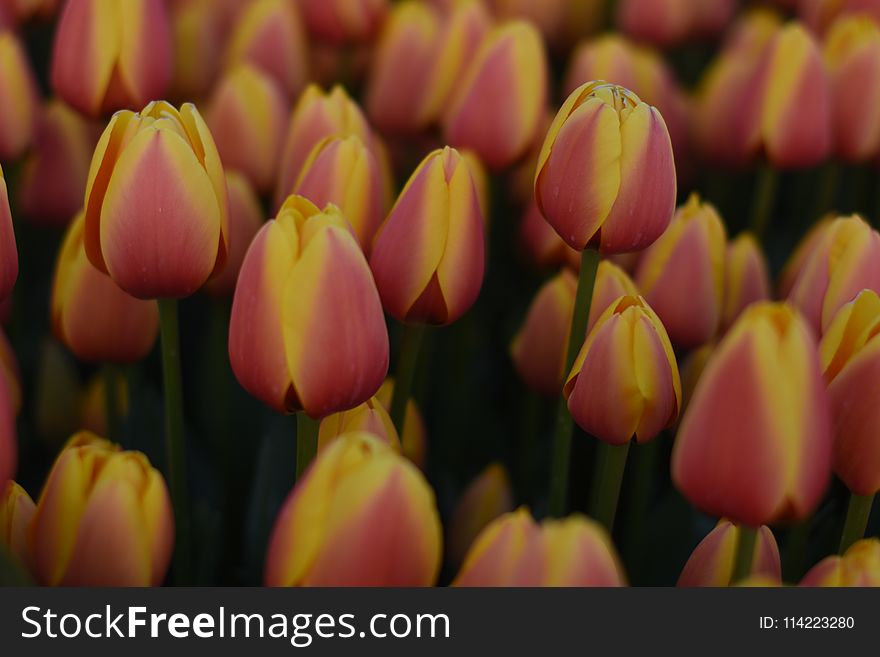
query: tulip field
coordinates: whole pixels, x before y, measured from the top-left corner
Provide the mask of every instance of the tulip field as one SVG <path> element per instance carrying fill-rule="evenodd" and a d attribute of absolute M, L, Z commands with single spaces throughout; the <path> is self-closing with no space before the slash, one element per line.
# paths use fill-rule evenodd
<path fill-rule="evenodd" d="M 880 586 L 880 319 L 880 0 L 0 0 L 0 584 L 48 586 L 371 586 L 377 587 Z"/>

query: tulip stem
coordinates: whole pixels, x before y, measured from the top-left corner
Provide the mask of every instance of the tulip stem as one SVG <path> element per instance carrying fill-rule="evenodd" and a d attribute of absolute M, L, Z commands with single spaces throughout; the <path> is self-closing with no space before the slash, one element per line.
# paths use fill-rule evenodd
<path fill-rule="evenodd" d="M 771 164 L 764 163 L 759 170 L 753 202 L 751 220 L 751 229 L 759 243 L 763 243 L 766 235 L 770 216 L 774 209 L 776 195 L 779 179 L 778 171 Z"/>
<path fill-rule="evenodd" d="M 122 443 L 122 410 L 119 393 L 120 370 L 118 366 L 112 363 L 104 363 L 102 375 L 104 387 L 105 416 L 106 426 L 106 438 L 113 442 Z"/>
<path fill-rule="evenodd" d="M 402 438 L 407 406 L 416 372 L 419 353 L 424 332 L 425 326 L 420 324 L 404 325 L 403 333 L 393 389 L 392 397 L 389 414 L 393 424 Z"/>
<path fill-rule="evenodd" d="M 871 511 L 874 499 L 874 495 L 861 496 L 862 495 L 851 494 L 839 549 L 840 554 L 844 553 L 856 542 L 864 537 Z"/>
<path fill-rule="evenodd" d="M 165 405 L 167 470 L 175 520 L 176 547 L 174 554 L 174 577 L 176 585 L 188 584 L 191 564 L 190 523 L 188 511 L 188 494 L 186 484 L 183 406 L 178 319 L 178 303 L 176 299 L 158 299 L 159 308 Z"/>
<path fill-rule="evenodd" d="M 618 502 L 630 445 L 629 441 L 622 445 L 612 445 L 601 441 L 595 468 L 590 508 L 590 515 L 607 529 L 609 533 L 613 531 Z"/>
<path fill-rule="evenodd" d="M 297 445 L 296 468 L 296 480 L 299 481 L 308 466 L 315 458 L 317 451 L 320 421 L 310 417 L 304 412 L 297 413 Z"/>
<path fill-rule="evenodd" d="M 558 403 L 552 457 L 549 500 L 549 514 L 559 517 L 565 513 L 569 474 L 569 466 L 573 426 L 573 421 L 566 404 L 565 397 L 561 397 Z M 575 306 L 567 345 L 565 365 L 563 376 L 567 377 L 583 344 L 586 334 L 596 277 L 600 259 L 599 251 L 587 247 L 581 254 L 581 264 Z"/>
<path fill-rule="evenodd" d="M 730 581 L 730 584 L 733 585 L 747 577 L 751 573 L 752 564 L 757 537 L 757 529 L 744 525 L 738 527 L 738 534 L 734 565 Z"/>

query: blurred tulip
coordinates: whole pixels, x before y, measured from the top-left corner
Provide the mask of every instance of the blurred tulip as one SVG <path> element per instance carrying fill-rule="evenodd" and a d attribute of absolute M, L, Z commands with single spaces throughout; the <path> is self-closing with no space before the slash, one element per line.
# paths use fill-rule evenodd
<path fill-rule="evenodd" d="M 35 504 L 26 491 L 12 479 L 0 484 L 0 544 L 16 559 L 30 571 L 31 565 L 31 553 L 28 543 L 28 532 L 35 510 Z"/>
<path fill-rule="evenodd" d="M 240 269 L 248 248 L 264 221 L 264 214 L 258 198 L 247 178 L 233 171 L 227 171 L 226 176 L 229 214 L 230 248 L 225 266 L 220 273 L 206 284 L 205 290 L 213 296 L 228 296 L 234 292 Z"/>
<path fill-rule="evenodd" d="M 602 527 L 588 518 L 577 515 L 561 520 L 546 520 L 539 526 L 525 508 L 520 509 L 494 520 L 481 532 L 471 547 L 453 585 L 461 587 L 617 587 L 625 585 L 625 576 L 611 539 Z"/>
<path fill-rule="evenodd" d="M 680 45 L 692 36 L 693 22 L 693 8 L 698 3 L 691 0 L 619 0 L 616 11 L 616 23 L 621 31 L 639 40 L 663 46 Z"/>
<path fill-rule="evenodd" d="M 715 353 L 716 346 L 714 342 L 710 342 L 690 352 L 683 361 L 680 370 L 682 389 L 682 408 L 679 417 L 679 421 L 686 412 L 688 406 L 699 381 L 711 357 Z"/>
<path fill-rule="evenodd" d="M 36 223 L 57 226 L 66 226 L 82 207 L 91 158 L 100 133 L 97 125 L 83 119 L 81 115 L 60 101 L 51 100 L 40 110 L 33 149 L 25 161 L 18 187 L 19 201 L 23 214 Z"/>
<path fill-rule="evenodd" d="M 565 382 L 563 393 L 575 422 L 587 432 L 610 444 L 621 445 L 629 443 L 634 436 L 639 443 L 650 441 L 663 429 L 675 423 L 681 406 L 681 387 L 676 359 L 662 323 L 642 297 L 624 295 L 608 306 L 591 329 Z"/>
<path fill-rule="evenodd" d="M 321 452 L 284 503 L 271 536 L 266 560 L 265 583 L 270 586 L 431 586 L 436 582 L 441 560 L 441 528 L 432 490 L 416 468 L 375 437 L 362 433 L 349 433 L 333 442 Z"/>
<path fill-rule="evenodd" d="M 172 71 L 171 94 L 174 98 L 201 99 L 207 94 L 214 84 L 218 71 L 225 38 L 224 12 L 218 11 L 216 0 L 179 0 L 170 4 L 169 8 L 174 57 Z"/>
<path fill-rule="evenodd" d="M 839 309 L 851 300 L 864 288 L 880 292 L 880 235 L 860 217 L 855 215 L 850 217 L 835 219 L 813 239 L 817 240 L 804 257 L 788 296 L 788 301 L 797 307 L 818 334 L 824 332 Z"/>
<path fill-rule="evenodd" d="M 21 374 L 15 353 L 4 330 L 0 327 L 0 377 L 6 384 L 11 406 L 15 416 L 21 411 L 22 401 L 22 389 Z"/>
<path fill-rule="evenodd" d="M 0 301 L 10 296 L 18 276 L 18 255 L 13 223 L 8 197 L 8 191 L 2 167 L 0 167 Z"/>
<path fill-rule="evenodd" d="M 65 3 L 55 35 L 51 66 L 51 84 L 55 92 L 69 104 L 85 114 L 93 117 L 120 109 L 140 107 L 153 99 L 162 97 L 168 89 L 172 73 L 171 33 L 165 2 L 161 0 L 78 0 Z"/>
<path fill-rule="evenodd" d="M 473 179 L 478 198 L 482 216 L 484 221 L 484 227 L 488 230 L 489 221 L 491 217 L 491 194 L 490 175 L 477 154 L 470 150 L 465 150 L 460 153 L 463 159 L 469 168 Z"/>
<path fill-rule="evenodd" d="M 271 192 L 276 181 L 287 118 L 289 110 L 286 99 L 272 78 L 253 66 L 244 64 L 229 71 L 220 81 L 215 90 L 206 112 L 205 120 L 213 136 L 224 167 L 228 170 L 235 170 L 245 175 L 260 193 Z"/>
<path fill-rule="evenodd" d="M 462 494 L 451 517 L 448 527 L 447 546 L 447 562 L 454 568 L 458 568 L 463 562 L 468 550 L 482 530 L 491 522 L 503 514 L 512 512 L 514 508 L 513 494 L 506 469 L 500 463 L 492 463 L 483 470 L 467 487 Z"/>
<path fill-rule="evenodd" d="M 686 349 L 702 345 L 714 337 L 719 328 L 722 316 L 725 273 L 726 232 L 722 220 L 713 206 L 701 200 L 697 194 L 692 194 L 687 203 L 679 209 L 669 227 L 644 253 L 639 262 L 636 274 L 637 287 L 663 322 L 673 344 Z"/>
<path fill-rule="evenodd" d="M 344 217 L 331 205 L 323 212 L 303 197 L 291 196 L 274 219 L 262 227 L 252 242 L 242 265 L 232 307 L 229 340 L 230 365 L 245 390 L 279 412 L 304 410 L 311 417 L 318 418 L 365 403 L 376 391 L 387 373 L 389 354 L 388 336 L 379 296 L 365 259 Z"/>
<path fill-rule="evenodd" d="M 520 240 L 526 254 L 535 266 L 544 269 L 561 267 L 578 268 L 580 264 L 580 255 L 565 242 L 543 216 L 534 199 L 529 204 L 523 215 L 520 225 Z"/>
<path fill-rule="evenodd" d="M 211 135 L 194 105 L 186 103 L 178 110 L 163 101 L 149 103 L 140 113 L 124 111 L 114 115 L 96 147 L 86 188 L 84 241 L 88 258 L 97 269 L 110 275 L 119 287 L 137 298 L 179 298 L 191 295 L 223 267 L 227 256 L 229 237 L 226 185 L 222 165 Z"/>
<path fill-rule="evenodd" d="M 29 59 L 18 38 L 13 32 L 0 29 L 0 160 L 6 161 L 16 159 L 30 146 L 34 136 L 36 125 L 35 119 L 39 110 L 39 95 Z"/>
<path fill-rule="evenodd" d="M 403 455 L 418 467 L 424 471 L 427 458 L 427 432 L 425 422 L 419 409 L 414 400 L 410 398 L 407 402 L 402 431 L 400 437 Z M 386 411 L 390 411 L 390 407 L 393 394 L 394 380 L 390 377 L 385 379 L 375 397 L 382 404 Z"/>
<path fill-rule="evenodd" d="M 671 143 L 664 121 L 656 109 L 644 103 L 629 90 L 602 82 L 592 82 L 584 85 L 571 94 L 559 111 L 548 133 L 539 159 L 535 181 L 535 194 L 542 213 L 569 246 L 580 251 L 593 244 L 604 254 L 642 250 L 655 241 L 668 226 L 675 209 L 676 179 Z"/>
<path fill-rule="evenodd" d="M 770 283 L 767 262 L 758 242 L 750 232 L 742 233 L 729 243 L 726 250 L 724 283 L 724 300 L 721 321 L 722 330 L 726 331 L 746 308 L 753 303 L 770 300 Z"/>
<path fill-rule="evenodd" d="M 678 579 L 677 587 L 725 587 L 739 582 L 731 582 L 736 554 L 739 527 L 723 518 L 716 526 L 700 543 L 691 555 Z M 777 543 L 771 530 L 763 525 L 759 530 L 749 576 L 766 578 L 778 585 L 782 579 L 781 563 Z"/>
<path fill-rule="evenodd" d="M 97 270 L 87 259 L 83 243 L 84 217 L 81 212 L 74 220 L 68 230 L 58 256 L 55 268 L 50 306 L 54 335 L 81 360 L 94 363 L 125 363 L 140 361 L 151 351 L 158 335 L 159 325 L 158 307 L 155 301 L 137 299 L 124 292 L 105 274 Z"/>
<path fill-rule="evenodd" d="M 79 412 L 79 426 L 83 429 L 99 435 L 106 435 L 108 430 L 107 423 L 107 406 L 106 377 L 100 373 L 93 376 L 89 381 L 80 397 Z M 120 374 L 116 382 L 117 386 L 118 414 L 123 419 L 127 417 L 129 409 L 129 392 L 126 377 Z"/>
<path fill-rule="evenodd" d="M 365 432 L 385 442 L 396 452 L 400 453 L 401 449 L 399 436 L 386 410 L 379 400 L 374 396 L 362 404 L 351 409 L 332 414 L 321 420 L 318 439 L 318 447 L 319 451 L 324 449 L 340 436 L 348 433 Z"/>
<path fill-rule="evenodd" d="M 797 4 L 800 17 L 818 34 L 824 34 L 833 24 L 837 18 L 854 14 L 860 14 L 880 22 L 880 0 L 798 0 Z"/>
<path fill-rule="evenodd" d="M 55 462 L 38 501 L 30 531 L 35 573 L 41 584 L 52 586 L 157 586 L 162 583 L 169 565 L 174 539 L 174 525 L 168 492 L 163 477 L 140 452 L 121 451 L 120 447 L 87 432 L 80 432 L 71 438 Z"/>
<path fill-rule="evenodd" d="M 47 20 L 56 14 L 61 0 L 2 0 L 0 3 L 0 24 L 4 18 L 12 24 L 25 22 L 34 19 Z"/>
<path fill-rule="evenodd" d="M 388 0 L 298 0 L 309 30 L 317 39 L 333 43 L 345 43 L 369 41 L 373 38 L 385 21 L 388 10 Z"/>
<path fill-rule="evenodd" d="M 68 352 L 57 342 L 50 338 L 45 338 L 40 346 L 31 403 L 32 413 L 31 421 L 44 445 L 50 453 L 56 453 L 73 432 L 79 428 L 79 401 L 81 397 L 81 388 L 76 364 Z"/>
<path fill-rule="evenodd" d="M 476 300 L 482 284 L 484 271 L 484 247 L 483 224 L 479 200 L 470 168 L 457 150 L 448 147 L 431 153 L 424 159 L 408 181 L 391 212 L 376 234 L 370 263 L 386 311 L 401 322 L 420 322 L 443 325 L 453 322 L 468 310 Z"/>
<path fill-rule="evenodd" d="M 800 582 L 799 586 L 804 587 L 880 587 L 880 540 L 873 538 L 859 541 L 851 546 L 843 556 L 829 556 L 811 569 Z"/>
<path fill-rule="evenodd" d="M 495 16 L 500 20 L 525 19 L 538 28 L 548 45 L 554 46 L 561 42 L 568 12 L 568 5 L 573 4 L 570 0 L 544 0 L 538 3 L 531 0 L 488 0 L 488 4 L 492 9 Z M 589 4 L 589 0 L 579 0 L 585 4 Z"/>
<path fill-rule="evenodd" d="M 778 298 L 787 298 L 804 268 L 806 262 L 810 260 L 814 251 L 825 239 L 825 234 L 836 218 L 832 215 L 827 215 L 812 225 L 804 237 L 800 240 L 779 276 L 776 287 L 776 294 Z"/>
<path fill-rule="evenodd" d="M 353 134 L 348 136 L 327 138 L 317 144 L 305 162 L 293 192 L 306 198 L 321 207 L 329 203 L 338 206 L 344 216 L 350 223 L 361 247 L 368 254 L 373 237 L 382 222 L 386 208 L 386 200 L 381 167 L 375 155 L 359 137 Z"/>
<path fill-rule="evenodd" d="M 0 486 L 15 476 L 17 470 L 18 454 L 16 419 L 17 410 L 15 404 L 14 389 L 10 384 L 5 372 L 4 376 L 0 377 Z"/>
<path fill-rule="evenodd" d="M 501 169 L 513 163 L 525 153 L 537 134 L 547 96 L 547 63 L 543 43 L 538 32 L 530 23 L 515 21 L 490 30 L 453 93 L 444 118 L 444 136 L 452 146 L 473 149 L 491 169 Z"/>
<path fill-rule="evenodd" d="M 821 375 L 815 338 L 804 320 L 791 306 L 764 302 L 748 307 L 718 346 L 701 377 L 681 423 L 672 454 L 672 480 L 692 504 L 709 515 L 728 518 L 735 523 L 755 527 L 783 520 L 801 520 L 811 515 L 830 481 L 831 427 L 829 400 Z"/>

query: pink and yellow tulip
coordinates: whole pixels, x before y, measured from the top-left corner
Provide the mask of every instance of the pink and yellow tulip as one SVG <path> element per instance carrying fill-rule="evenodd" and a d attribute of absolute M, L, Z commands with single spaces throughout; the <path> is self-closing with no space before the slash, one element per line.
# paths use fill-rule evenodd
<path fill-rule="evenodd" d="M 335 44 L 371 41 L 387 18 L 389 0 L 300 0 L 299 4 L 309 31 L 317 39 Z"/>
<path fill-rule="evenodd" d="M 861 540 L 852 545 L 843 556 L 829 556 L 811 569 L 800 582 L 799 586 L 806 587 L 880 587 L 880 540 L 873 538 Z"/>
<path fill-rule="evenodd" d="M 321 420 L 318 438 L 318 451 L 323 450 L 340 436 L 349 433 L 364 432 L 370 434 L 386 443 L 396 452 L 401 453 L 401 445 L 398 433 L 382 403 L 375 396 L 354 408 L 329 415 Z"/>
<path fill-rule="evenodd" d="M 723 518 L 716 526 L 697 546 L 689 558 L 678 579 L 677 587 L 725 587 L 739 582 L 732 582 L 738 537 L 741 528 Z M 779 552 L 776 540 L 770 528 L 763 526 L 759 529 L 749 576 L 764 578 L 778 585 L 782 580 L 782 572 Z"/>
<path fill-rule="evenodd" d="M 407 402 L 403 424 L 403 430 L 399 433 L 402 451 L 403 455 L 423 471 L 427 460 L 427 431 L 425 421 L 420 410 L 414 400 L 410 398 Z M 381 403 L 386 411 L 390 411 L 390 407 L 392 399 L 394 386 L 394 380 L 389 377 L 383 382 L 375 396 L 377 400 Z"/>
<path fill-rule="evenodd" d="M 769 274 L 766 260 L 758 242 L 751 233 L 745 232 L 738 236 L 727 245 L 725 263 L 723 306 L 721 321 L 721 330 L 727 330 L 748 306 L 759 301 L 766 301 L 771 298 Z"/>
<path fill-rule="evenodd" d="M 39 111 L 39 97 L 36 81 L 26 53 L 18 37 L 11 31 L 0 28 L 0 161 L 12 160 L 20 156 L 31 144 L 35 136 L 36 124 L 35 118 Z"/>
<path fill-rule="evenodd" d="M 11 293 L 18 276 L 18 254 L 8 195 L 8 191 L 2 167 L 0 167 L 0 300 L 6 299 Z"/>
<path fill-rule="evenodd" d="M 0 484 L 0 546 L 5 547 L 9 554 L 30 570 L 31 558 L 31 551 L 29 547 L 28 535 L 30 526 L 35 510 L 35 504 L 26 491 L 12 479 Z"/>
<path fill-rule="evenodd" d="M 172 70 L 171 95 L 175 98 L 200 99 L 206 96 L 214 84 L 219 71 L 226 34 L 225 16 L 223 10 L 218 11 L 217 0 L 183 0 L 169 2 L 169 10 L 174 57 Z"/>

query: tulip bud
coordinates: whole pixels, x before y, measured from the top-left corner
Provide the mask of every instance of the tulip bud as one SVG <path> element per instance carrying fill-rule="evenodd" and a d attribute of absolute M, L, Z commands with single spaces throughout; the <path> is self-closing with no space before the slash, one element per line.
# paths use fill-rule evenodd
<path fill-rule="evenodd" d="M 169 565 L 174 539 L 174 523 L 168 491 L 163 477 L 141 453 L 126 451 L 86 431 L 72 437 L 55 462 L 38 501 L 30 532 L 35 574 L 42 585 L 54 586 L 157 586 L 163 581 Z"/>
<path fill-rule="evenodd" d="M 778 298 L 787 298 L 804 268 L 806 262 L 810 260 L 814 251 L 825 239 L 825 234 L 836 218 L 832 215 L 827 215 L 811 226 L 807 233 L 800 241 L 780 274 L 776 287 L 776 294 Z"/>
<path fill-rule="evenodd" d="M 11 31 L 0 28 L 0 160 L 13 160 L 20 156 L 30 145 L 34 136 L 36 115 L 39 107 L 39 96 L 35 79 L 26 53 L 17 36 Z"/>
<path fill-rule="evenodd" d="M 492 463 L 487 467 L 470 483 L 462 494 L 456 506 L 450 521 L 447 542 L 448 547 L 447 560 L 452 567 L 457 568 L 461 565 L 471 545 L 483 529 L 491 522 L 503 514 L 511 513 L 514 508 L 513 496 L 508 475 L 504 466 L 498 463 Z"/>
<path fill-rule="evenodd" d="M 329 203 L 337 205 L 351 225 L 362 249 L 368 254 L 372 239 L 382 221 L 386 208 L 386 200 L 381 167 L 374 154 L 358 136 L 328 138 L 317 144 L 304 164 L 293 192 L 306 198 L 321 207 Z"/>
<path fill-rule="evenodd" d="M 425 422 L 421 413 L 414 400 L 410 398 L 407 402 L 402 432 L 400 432 L 400 439 L 403 455 L 419 468 L 424 470 L 427 457 L 427 432 Z M 382 405 L 385 410 L 389 413 L 393 394 L 394 379 L 390 377 L 385 379 L 375 397 Z"/>
<path fill-rule="evenodd" d="M 722 316 L 722 330 L 728 330 L 746 307 L 755 302 L 770 300 L 770 284 L 767 263 L 759 244 L 751 233 L 746 232 L 741 234 L 728 244 L 726 254 L 724 297 Z"/>
<path fill-rule="evenodd" d="M 805 587 L 880 587 L 880 540 L 873 538 L 861 540 L 852 545 L 843 556 L 832 555 L 815 565 L 804 577 L 798 586 Z"/>
<path fill-rule="evenodd" d="M 587 432 L 608 443 L 618 445 L 629 443 L 634 436 L 639 443 L 647 442 L 676 421 L 681 405 L 681 387 L 676 360 L 663 325 L 642 297 L 623 296 L 608 306 L 590 331 L 565 382 L 563 393 L 575 422 Z"/>
<path fill-rule="evenodd" d="M 672 477 L 680 491 L 703 512 L 753 527 L 785 520 L 800 520 L 810 515 L 824 494 L 830 475 L 831 431 L 829 400 L 821 375 L 815 338 L 803 318 L 789 305 L 764 302 L 748 307 L 718 346 L 701 377 L 680 426 L 672 456 Z"/>
<path fill-rule="evenodd" d="M 141 360 L 150 352 L 157 338 L 159 326 L 158 308 L 155 301 L 134 298 L 119 288 L 110 277 L 96 269 L 87 259 L 83 243 L 84 217 L 81 212 L 74 220 L 67 232 L 57 260 L 52 287 L 51 316 L 55 336 L 81 360 L 97 363 L 107 362 L 126 363 Z"/>
<path fill-rule="evenodd" d="M 692 194 L 687 203 L 679 209 L 669 227 L 644 253 L 639 262 L 636 275 L 637 286 L 662 321 L 673 343 L 682 348 L 696 347 L 709 341 L 717 332 L 720 326 L 725 279 L 726 232 L 722 221 L 712 204 L 702 202 L 698 195 Z"/>
<path fill-rule="evenodd" d="M 287 498 L 275 523 L 266 558 L 265 584 L 269 586 L 430 586 L 436 581 L 441 561 L 441 528 L 432 490 L 416 468 L 375 437 L 362 433 L 349 433 L 335 440 L 322 451 Z"/>
<path fill-rule="evenodd" d="M 694 550 L 683 569 L 677 583 L 678 587 L 724 587 L 740 582 L 730 582 L 733 574 L 740 528 L 726 519 L 722 519 Z M 763 525 L 758 532 L 758 538 L 754 547 L 750 576 L 766 578 L 778 585 L 782 578 L 780 557 L 776 540 L 771 530 Z"/>
<path fill-rule="evenodd" d="M 235 29 L 230 39 L 226 60 L 228 68 L 241 63 L 248 63 L 259 68 L 274 79 L 278 86 L 291 98 L 295 98 L 306 85 L 309 75 L 305 32 L 297 3 L 281 0 L 257 0 L 243 7 L 237 19 Z"/>
<path fill-rule="evenodd" d="M 420 322 L 443 325 L 453 322 L 471 307 L 480 292 L 484 273 L 484 247 L 483 224 L 478 196 L 470 168 L 456 149 L 447 147 L 429 154 L 411 176 L 390 213 L 375 237 L 370 263 L 386 311 L 401 322 Z"/>
<path fill-rule="evenodd" d="M 515 21 L 495 28 L 488 33 L 454 93 L 444 119 L 444 134 L 447 141 L 454 146 L 473 149 L 491 169 L 501 169 L 511 164 L 526 153 L 540 126 L 547 95 L 547 66 L 546 55 L 540 35 L 530 23 Z"/>
<path fill-rule="evenodd" d="M 28 532 L 35 510 L 34 502 L 25 490 L 18 484 L 11 479 L 0 485 L 0 543 L 12 556 L 29 569 L 31 562 L 31 553 L 28 543 Z"/>
<path fill-rule="evenodd" d="M 484 227 L 488 230 L 491 213 L 491 194 L 489 173 L 477 154 L 469 150 L 464 150 L 460 154 L 470 170 L 477 194 L 481 212 L 484 222 Z"/>
<path fill-rule="evenodd" d="M 227 256 L 229 238 L 226 186 L 222 165 L 210 132 L 195 107 L 187 102 L 178 110 L 163 101 L 149 103 L 140 113 L 124 111 L 114 115 L 99 142 L 92 160 L 85 198 L 85 247 L 89 260 L 101 271 L 109 274 L 116 284 L 131 295 L 140 298 L 186 297 L 198 290 L 212 274 L 221 270 Z"/>
<path fill-rule="evenodd" d="M 99 373 L 93 376 L 89 381 L 80 397 L 79 420 L 79 426 L 86 430 L 99 435 L 106 435 L 108 430 L 107 421 L 107 406 L 106 377 Z M 129 410 L 129 395 L 127 382 L 125 376 L 119 374 L 115 381 L 118 404 L 117 410 L 120 418 L 127 418 Z"/>
<path fill-rule="evenodd" d="M 401 450 L 400 439 L 387 411 L 378 399 L 374 396 L 362 404 L 351 409 L 332 414 L 321 420 L 318 439 L 318 450 L 322 451 L 341 435 L 349 433 L 362 432 L 370 434 L 386 443 L 398 454 Z"/>
<path fill-rule="evenodd" d="M 522 508 L 495 520 L 484 529 L 473 543 L 453 584 L 460 587 L 616 587 L 625 585 L 625 577 L 613 544 L 604 528 L 586 517 L 575 515 L 563 520 L 546 520 L 539 526 L 526 509 Z"/>
<path fill-rule="evenodd" d="M 584 84 L 570 95 L 559 111 L 548 132 L 539 158 L 535 182 L 535 194 L 542 214 L 569 245 L 580 252 L 593 243 L 605 254 L 642 250 L 655 241 L 668 226 L 675 210 L 676 180 L 671 143 L 664 121 L 656 109 L 644 103 L 629 90 L 602 82 Z"/>
<path fill-rule="evenodd" d="M 323 213 L 304 197 L 291 196 L 274 219 L 262 227 L 250 245 L 241 268 L 232 307 L 229 341 L 230 362 L 237 379 L 248 392 L 279 412 L 303 410 L 316 419 L 363 403 L 375 393 L 387 373 L 389 354 L 388 336 L 380 301 L 367 263 L 346 221 L 336 208 L 329 205 Z"/>
<path fill-rule="evenodd" d="M 388 9 L 388 0 L 300 0 L 299 4 L 309 30 L 317 39 L 333 43 L 370 41 L 384 23 Z"/>
<path fill-rule="evenodd" d="M 860 217 L 856 215 L 850 217 L 834 219 L 816 238 L 815 244 L 805 256 L 788 296 L 788 301 L 798 308 L 817 333 L 824 332 L 839 309 L 865 288 L 880 292 L 880 235 Z"/>
<path fill-rule="evenodd" d="M 7 187 L 2 167 L 0 167 L 0 301 L 10 296 L 18 276 L 18 255 L 13 223 L 9 204 Z"/>
<path fill-rule="evenodd" d="M 162 97 L 168 89 L 172 73 L 171 38 L 169 22 L 164 0 L 80 0 L 65 3 L 55 35 L 51 66 L 51 84 L 55 92 L 69 104 L 85 114 L 93 117 L 120 109 L 140 107 L 153 99 Z"/>
<path fill-rule="evenodd" d="M 172 2 L 169 8 L 174 58 L 172 69 L 171 95 L 175 98 L 200 99 L 206 95 L 214 84 L 220 64 L 225 35 L 225 29 L 223 12 L 217 10 L 217 0 L 185 0 L 181 2 Z"/>
<path fill-rule="evenodd" d="M 835 22 L 840 17 L 855 14 L 860 14 L 875 21 L 880 21 L 880 1 L 876 0 L 799 0 L 797 9 L 802 20 L 817 34 L 824 34 Z"/>
<path fill-rule="evenodd" d="M 680 45 L 691 36 L 693 13 L 692 5 L 698 4 L 689 0 L 621 0 L 617 6 L 616 23 L 621 31 L 639 40 L 662 46 Z M 703 3 L 708 0 L 698 0 Z"/>

